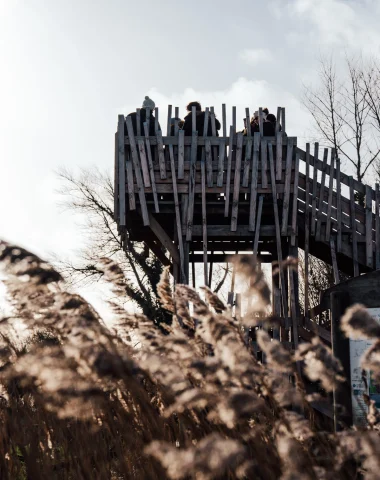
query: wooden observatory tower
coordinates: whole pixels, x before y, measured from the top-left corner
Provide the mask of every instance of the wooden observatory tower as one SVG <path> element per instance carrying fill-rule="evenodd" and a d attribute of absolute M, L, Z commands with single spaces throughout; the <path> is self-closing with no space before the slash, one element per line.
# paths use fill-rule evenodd
<path fill-rule="evenodd" d="M 236 252 L 256 254 L 262 263 L 280 262 L 289 256 L 298 257 L 299 248 L 304 250 L 305 292 L 304 316 L 299 311 L 297 276 L 291 269 L 283 270 L 278 281 L 273 284 L 273 314 L 284 319 L 284 327 L 296 343 L 298 335 L 307 336 L 312 318 L 321 313 L 318 308 L 310 309 L 308 299 L 309 253 L 332 265 L 335 281 L 339 282 L 340 271 L 351 277 L 380 267 L 379 186 L 374 190 L 342 172 L 339 159 L 331 149 L 308 144 L 304 150 L 297 145 L 297 138 L 286 135 L 285 109 L 278 108 L 275 137 L 263 137 L 263 123 L 260 109 L 260 132 L 245 136 L 237 130 L 236 107 L 232 108 L 232 125 L 227 128 L 226 105 L 221 108 L 221 136 L 216 136 L 214 108 L 206 109 L 204 125 L 211 124 L 213 136 L 206 136 L 207 126 L 203 132 L 196 132 L 194 123 L 192 135 L 186 137 L 176 121 L 171 132 L 172 106 L 168 108 L 168 122 L 165 134 L 159 128 L 157 108 L 153 118 L 147 110 L 147 122 L 155 122 L 155 135 L 149 137 L 149 127 L 146 123 L 142 132 L 139 119 L 134 133 L 131 118 L 119 115 L 117 132 L 115 138 L 115 217 L 121 237 L 127 230 L 131 239 L 142 242 L 166 265 L 170 265 L 176 282 L 188 283 L 190 278 L 194 278 L 194 264 L 202 264 L 203 284 L 210 285 L 214 264 L 226 261 L 226 257 Z M 328 331 L 319 333 L 328 342 Z M 246 117 L 249 125 L 249 112 L 246 108 Z M 137 109 L 137 120 L 141 113 Z"/>

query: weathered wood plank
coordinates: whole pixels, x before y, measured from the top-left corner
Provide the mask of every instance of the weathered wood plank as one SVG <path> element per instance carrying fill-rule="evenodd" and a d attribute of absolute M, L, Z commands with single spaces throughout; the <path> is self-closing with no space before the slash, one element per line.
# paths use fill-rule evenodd
<path fill-rule="evenodd" d="M 295 167 L 294 181 L 293 192 L 292 218 L 292 226 L 291 245 L 294 246 L 296 245 L 297 225 L 298 203 L 298 192 L 299 170 L 299 154 L 300 153 L 296 152 Z"/>
<path fill-rule="evenodd" d="M 304 284 L 305 293 L 304 296 L 304 311 L 306 316 L 309 309 L 309 247 L 310 225 L 310 206 L 309 202 L 310 188 L 309 176 L 310 178 L 310 143 L 306 143 L 306 159 L 305 175 L 306 179 L 305 196 L 305 230 L 304 253 L 304 275 L 305 273 Z"/>
<path fill-rule="evenodd" d="M 232 208 L 231 225 L 231 231 L 236 231 L 237 226 L 238 214 L 238 208 L 240 188 L 241 161 L 242 151 L 242 141 L 243 137 L 242 133 L 238 133 L 237 136 L 236 160 L 235 167 L 235 174 L 233 196 Z"/>
<path fill-rule="evenodd" d="M 160 171 L 160 176 L 163 180 L 167 178 L 166 173 L 166 165 L 164 149 L 162 135 L 162 131 L 160 130 L 156 130 L 157 146 L 158 156 Z"/>
<path fill-rule="evenodd" d="M 159 214 L 159 207 L 155 178 L 154 167 L 153 162 L 149 137 L 149 127 L 148 122 L 144 122 L 144 129 L 146 145 L 146 149 L 148 158 L 148 164 L 151 184 L 154 202 L 155 208 L 155 212 Z"/>
<path fill-rule="evenodd" d="M 178 135 L 178 144 L 179 142 L 178 149 L 178 179 L 183 179 L 184 177 L 184 130 L 179 130 Z"/>
<path fill-rule="evenodd" d="M 275 130 L 276 136 L 277 138 L 277 135 L 280 131 L 280 125 L 281 111 L 281 107 L 277 107 L 277 111 L 276 124 Z"/>
<path fill-rule="evenodd" d="M 141 135 L 141 117 L 140 108 L 137 108 L 136 111 L 136 135 L 139 136 Z"/>
<path fill-rule="evenodd" d="M 325 148 L 324 151 L 323 161 L 322 174 L 319 194 L 318 207 L 317 219 L 316 232 L 315 236 L 317 241 L 321 239 L 321 224 L 323 216 L 324 206 L 324 201 L 325 186 L 326 170 L 328 155 L 328 148 Z"/>
<path fill-rule="evenodd" d="M 216 119 L 214 109 L 214 107 L 210 107 L 210 116 L 211 126 L 212 136 L 216 137 L 217 135 L 216 124 Z M 213 186 L 213 174 L 212 167 L 213 166 L 209 167 L 207 162 L 206 161 L 207 171 L 207 182 L 209 187 Z M 210 154 L 210 166 L 212 163 L 212 158 L 217 159 L 218 157 L 218 150 L 217 146 L 213 146 L 212 151 L 212 157 Z M 210 146 L 211 148 L 211 144 L 210 142 Z"/>
<path fill-rule="evenodd" d="M 282 107 L 281 110 L 281 118 L 282 134 L 285 135 L 286 133 L 286 112 L 285 107 Z"/>
<path fill-rule="evenodd" d="M 256 222 L 256 209 L 257 193 L 258 175 L 259 159 L 260 137 L 260 133 L 256 132 L 254 135 L 253 161 L 252 167 L 251 182 L 250 200 L 249 223 L 249 230 L 254 231 Z"/>
<path fill-rule="evenodd" d="M 247 137 L 251 137 L 250 119 L 249 108 L 246 108 L 245 111 L 246 128 L 247 130 Z"/>
<path fill-rule="evenodd" d="M 243 187 L 247 187 L 249 182 L 249 177 L 251 161 L 252 153 L 252 140 L 251 136 L 249 136 L 245 150 L 245 155 L 243 171 L 243 176 L 242 185 Z"/>
<path fill-rule="evenodd" d="M 232 109 L 232 121 L 233 131 L 233 135 L 237 134 L 236 133 L 236 106 L 233 106 Z"/>
<path fill-rule="evenodd" d="M 182 232 L 182 227 L 180 211 L 178 194 L 177 190 L 176 175 L 175 167 L 174 152 L 172 144 L 169 148 L 169 152 L 171 168 L 172 177 L 173 191 L 175 211 L 176 222 L 178 241 L 180 260 L 180 265 L 182 277 L 185 279 L 185 283 L 187 283 L 187 279 L 185 274 L 184 257 L 184 252 Z"/>
<path fill-rule="evenodd" d="M 187 241 L 191 240 L 191 235 L 193 220 L 194 203 L 195 187 L 195 178 L 197 155 L 197 132 L 193 130 L 192 136 L 192 140 L 193 140 L 191 148 L 191 169 L 189 177 L 189 206 L 188 213 L 187 228 L 186 239 Z"/>
<path fill-rule="evenodd" d="M 225 137 L 227 136 L 226 119 L 226 104 L 222 104 L 222 125 L 223 137 Z"/>
<path fill-rule="evenodd" d="M 279 267 L 280 288 L 282 309 L 283 311 L 283 315 L 287 322 L 288 315 L 286 297 L 286 288 L 285 277 L 284 272 L 282 266 L 282 253 L 281 236 L 279 216 L 277 200 L 276 182 L 275 175 L 275 171 L 273 149 L 272 144 L 268 144 L 269 157 L 269 161 L 271 181 L 273 200 L 273 205 L 275 225 L 276 236 L 277 256 Z"/>
<path fill-rule="evenodd" d="M 172 109 L 172 105 L 168 105 L 167 123 L 167 136 L 170 136 L 171 132 L 171 127 Z"/>
<path fill-rule="evenodd" d="M 282 223 L 281 234 L 284 235 L 287 230 L 289 213 L 290 192 L 291 188 L 291 173 L 292 169 L 293 149 L 293 142 L 291 138 L 288 138 L 287 147 L 286 167 L 285 176 L 285 191 L 284 195 L 283 204 Z"/>
<path fill-rule="evenodd" d="M 339 271 L 337 261 L 335 245 L 334 239 L 331 236 L 330 238 L 330 242 L 331 258 L 333 270 L 334 278 L 334 283 L 337 284 L 340 282 L 339 275 Z"/>
<path fill-rule="evenodd" d="M 218 166 L 217 180 L 217 184 L 218 188 L 223 186 L 224 174 L 224 164 L 226 148 L 223 142 L 221 140 L 219 147 Z"/>
<path fill-rule="evenodd" d="M 262 180 L 262 184 L 265 189 L 268 185 L 267 166 L 267 142 L 266 138 L 262 138 L 261 141 L 261 154 Z"/>
<path fill-rule="evenodd" d="M 229 216 L 229 208 L 230 194 L 231 172 L 232 165 L 233 147 L 233 141 L 234 133 L 233 126 L 231 126 L 230 129 L 228 157 L 227 172 L 226 179 L 225 200 L 225 209 L 224 216 L 227 217 Z"/>
<path fill-rule="evenodd" d="M 376 251 L 376 270 L 380 270 L 380 215 L 380 190 L 379 185 L 380 184 L 376 183 L 375 188 L 375 237 L 376 247 L 375 245 Z"/>
<path fill-rule="evenodd" d="M 258 247 L 260 234 L 260 230 L 262 213 L 264 196 L 260 194 L 259 199 L 258 208 L 256 224 L 254 242 L 253 251 L 257 256 L 258 252 Z"/>
<path fill-rule="evenodd" d="M 143 140 L 138 140 L 137 145 L 138 152 L 139 154 L 141 167 L 142 169 L 144 184 L 144 186 L 149 187 L 150 187 L 150 178 L 147 159 L 145 148 L 145 145 Z"/>
<path fill-rule="evenodd" d="M 160 224 L 150 212 L 149 215 L 149 219 L 150 227 L 153 232 L 159 241 L 169 252 L 174 262 L 180 265 L 180 258 L 178 250 L 173 243 L 173 242 L 167 233 Z"/>
<path fill-rule="evenodd" d="M 120 212 L 119 203 L 119 159 L 118 136 L 118 132 L 116 132 L 115 135 L 114 168 L 114 219 L 119 226 L 120 222 L 119 216 Z M 124 203 L 125 201 L 125 193 L 124 195 Z M 124 187 L 125 189 L 125 184 Z"/>
<path fill-rule="evenodd" d="M 354 272 L 355 277 L 359 275 L 358 253 L 357 242 L 356 217 L 355 219 L 355 204 L 354 187 L 353 178 L 351 177 L 349 178 L 350 198 L 351 217 L 352 239 L 352 253 Z"/>
<path fill-rule="evenodd" d="M 276 180 L 281 181 L 282 179 L 282 134 L 283 133 L 279 132 L 276 135 Z M 276 123 L 276 127 L 277 129 L 277 125 Z"/>
<path fill-rule="evenodd" d="M 337 235 L 337 252 L 340 253 L 342 248 L 342 209 L 341 192 L 340 169 L 340 159 L 338 156 L 336 159 L 336 203 Z M 331 176 L 331 171 L 330 174 Z"/>
<path fill-rule="evenodd" d="M 206 140 L 205 147 L 205 158 L 207 174 L 207 186 L 212 188 L 213 184 L 213 179 L 212 162 L 212 158 L 211 145 L 210 141 Z"/>
<path fill-rule="evenodd" d="M 316 215 L 316 211 L 317 193 L 318 183 L 317 185 L 318 176 L 317 178 L 318 173 L 318 169 L 316 165 L 316 161 L 314 161 L 313 168 L 313 182 L 312 199 L 312 203 L 311 226 L 311 235 L 314 236 L 316 231 L 316 221 L 315 223 Z M 318 159 L 319 149 L 319 143 L 315 141 L 314 148 L 314 159 Z"/>
<path fill-rule="evenodd" d="M 329 192 L 328 197 L 327 216 L 326 231 L 325 238 L 328 243 L 330 241 L 331 225 L 332 206 L 333 194 L 333 185 L 334 177 L 332 173 L 334 170 L 334 163 L 336 155 L 335 151 L 336 150 L 332 149 L 331 152 L 330 176 L 329 177 Z"/>
<path fill-rule="evenodd" d="M 259 126 L 260 136 L 263 137 L 263 114 L 262 107 L 260 107 L 259 110 Z"/>
<path fill-rule="evenodd" d="M 146 203 L 144 187 L 140 167 L 139 160 L 137 152 L 137 148 L 134 139 L 134 133 L 133 128 L 132 121 L 131 117 L 127 117 L 126 120 L 127 129 L 130 140 L 130 147 L 133 166 L 135 173 L 136 180 L 138 187 L 138 192 L 143 222 L 144 226 L 149 225 L 149 219 L 147 207 Z"/>
<path fill-rule="evenodd" d="M 368 267 L 373 268 L 373 244 L 372 221 L 373 217 L 372 210 L 372 190 L 370 186 L 366 185 L 365 207 L 366 213 L 366 221 L 365 225 L 366 231 L 366 263 Z"/>
<path fill-rule="evenodd" d="M 202 197 L 202 227 L 203 249 L 203 255 L 204 277 L 204 284 L 208 286 L 208 272 L 207 249 L 207 215 L 206 192 L 206 180 L 205 161 L 202 155 L 201 164 L 201 175 Z"/>
<path fill-rule="evenodd" d="M 124 136 L 124 116 L 119 115 L 119 122 L 118 126 L 119 138 L 119 177 L 120 181 L 119 185 L 120 191 L 120 214 L 121 222 L 123 218 L 123 223 L 120 223 L 120 226 L 125 226 L 125 200 L 122 199 L 123 191 L 125 196 L 125 171 L 127 176 L 128 200 L 130 210 L 135 210 L 136 206 L 134 188 L 133 171 L 131 159 L 128 151 L 125 151 Z"/>

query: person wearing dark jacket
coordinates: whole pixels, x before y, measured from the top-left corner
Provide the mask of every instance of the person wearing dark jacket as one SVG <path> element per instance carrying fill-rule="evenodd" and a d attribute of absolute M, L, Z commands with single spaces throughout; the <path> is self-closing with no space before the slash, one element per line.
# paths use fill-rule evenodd
<path fill-rule="evenodd" d="M 198 132 L 198 136 L 203 136 L 204 129 L 205 115 L 205 111 L 203 111 L 200 103 L 195 101 L 189 103 L 186 108 L 189 113 L 185 116 L 183 129 L 186 136 L 192 136 L 192 107 L 196 107 L 196 131 Z M 209 116 L 206 136 L 212 136 L 212 127 L 211 120 L 210 116 Z M 215 117 L 216 136 L 220 136 L 218 132 L 220 130 L 221 126 L 220 122 Z"/>
<path fill-rule="evenodd" d="M 184 121 L 178 117 L 173 117 L 175 118 L 171 118 L 170 123 L 170 136 L 175 136 L 175 127 L 177 121 L 178 123 L 178 129 L 181 130 L 182 130 L 184 125 Z"/>
<path fill-rule="evenodd" d="M 142 105 L 140 112 L 140 131 L 142 136 L 145 136 L 144 129 L 144 123 L 147 120 L 146 115 L 146 109 L 150 109 L 149 126 L 149 136 L 156 136 L 155 127 L 155 118 L 153 112 L 155 108 L 155 104 L 153 100 L 146 96 Z M 133 112 L 127 115 L 131 118 L 133 127 L 134 135 L 137 135 L 137 112 Z M 125 135 L 128 135 L 126 124 L 125 125 Z M 160 125 L 158 125 L 158 129 L 161 130 Z"/>

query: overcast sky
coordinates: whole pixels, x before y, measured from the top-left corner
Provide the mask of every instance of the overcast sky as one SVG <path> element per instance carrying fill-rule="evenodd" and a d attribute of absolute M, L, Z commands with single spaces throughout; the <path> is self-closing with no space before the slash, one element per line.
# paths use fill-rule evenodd
<path fill-rule="evenodd" d="M 252 110 L 261 105 L 273 110 L 279 105 L 287 107 L 287 133 L 300 137 L 299 145 L 303 145 L 307 138 L 310 119 L 299 103 L 303 83 L 315 80 L 319 54 L 333 50 L 339 58 L 352 51 L 378 52 L 380 43 L 380 0 L 222 0 L 216 1 L 194 0 L 190 2 L 166 0 L 0 0 L 0 58 L 1 62 L 0 89 L 0 237 L 16 242 L 44 256 L 54 253 L 67 256 L 74 255 L 82 240 L 75 217 L 57 207 L 59 186 L 54 171 L 63 165 L 72 169 L 95 166 L 112 170 L 114 138 L 118 113 L 126 114 L 140 106 L 145 95 L 150 95 L 159 107 L 166 108 L 168 103 L 179 106 L 182 116 L 187 101 L 198 99 L 205 105 L 214 105 L 220 116 L 222 103 L 239 107 L 238 119 L 242 117 L 244 106 Z"/>

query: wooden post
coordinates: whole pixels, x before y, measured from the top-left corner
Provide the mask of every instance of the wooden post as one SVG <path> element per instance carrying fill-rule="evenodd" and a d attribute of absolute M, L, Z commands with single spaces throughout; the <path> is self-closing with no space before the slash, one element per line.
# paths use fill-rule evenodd
<path fill-rule="evenodd" d="M 350 200 L 350 213 L 351 217 L 352 239 L 352 251 L 353 261 L 354 275 L 355 277 L 359 275 L 358 252 L 357 240 L 356 219 L 356 215 L 355 217 L 356 212 L 354 192 L 354 185 L 353 178 L 351 175 L 349 178 Z"/>
<path fill-rule="evenodd" d="M 310 175 L 310 143 L 306 143 L 306 170 L 305 174 L 306 178 L 305 199 L 305 230 L 304 253 L 304 275 L 305 273 L 304 284 L 305 294 L 304 303 L 305 319 L 308 315 L 309 307 L 309 247 L 310 225 L 310 183 L 309 179 Z"/>
<path fill-rule="evenodd" d="M 335 357 L 340 360 L 344 370 L 344 374 L 346 381 L 333 391 L 333 402 L 334 428 L 335 432 L 341 431 L 345 427 L 350 427 L 352 424 L 352 410 L 351 393 L 350 370 L 350 362 L 349 339 L 344 336 L 340 327 L 340 322 L 341 318 L 349 304 L 349 297 L 347 293 L 339 292 L 332 292 L 330 295 L 331 309 L 331 335 L 332 351 Z M 343 413 L 341 407 L 345 408 Z"/>

